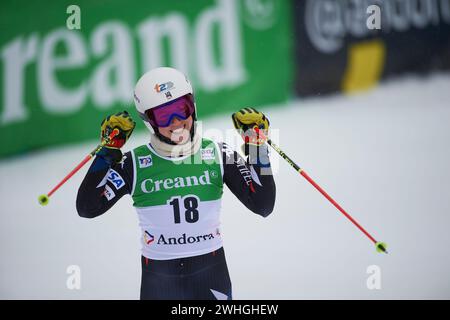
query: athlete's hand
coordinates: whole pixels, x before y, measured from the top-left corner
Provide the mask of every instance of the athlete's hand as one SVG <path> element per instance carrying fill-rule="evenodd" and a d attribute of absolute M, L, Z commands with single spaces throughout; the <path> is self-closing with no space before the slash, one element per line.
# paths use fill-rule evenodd
<path fill-rule="evenodd" d="M 116 149 L 120 149 L 124 145 L 131 135 L 134 129 L 136 124 L 126 110 L 112 115 L 110 115 L 103 120 L 101 124 L 101 139 L 102 143 L 105 143 L 105 148 Z M 118 129 L 119 133 L 114 138 L 109 141 L 108 137 L 112 133 L 114 129 Z"/>
<path fill-rule="evenodd" d="M 260 146 L 266 142 L 266 138 L 258 134 L 253 128 L 258 127 L 267 138 L 267 136 L 270 124 L 266 116 L 262 113 L 253 108 L 244 108 L 233 114 L 232 118 L 234 126 L 238 132 L 244 140 L 246 145 L 253 145 Z"/>

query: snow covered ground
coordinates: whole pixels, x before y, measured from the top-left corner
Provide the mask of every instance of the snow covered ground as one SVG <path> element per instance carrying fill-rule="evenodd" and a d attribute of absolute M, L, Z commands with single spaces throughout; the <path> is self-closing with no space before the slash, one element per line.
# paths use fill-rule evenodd
<path fill-rule="evenodd" d="M 274 129 L 280 129 L 273 139 L 376 238 L 388 242 L 389 255 L 376 253 L 373 245 L 305 180 L 272 151 L 277 187 L 277 201 L 273 214 L 265 219 L 251 213 L 226 189 L 224 196 L 222 218 L 226 251 L 235 299 L 450 299 L 450 75 L 435 75 L 428 78 L 412 77 L 386 83 L 371 91 L 352 96 L 336 96 L 298 100 L 281 108 L 264 107 Z M 79 218 L 75 209 L 76 191 L 86 171 L 87 166 L 57 192 L 47 207 L 40 207 L 36 200 L 38 195 L 46 192 L 70 170 L 98 142 L 94 140 L 78 145 L 45 151 L 0 161 L 0 196 L 2 202 L 0 220 L 0 299 L 112 299 L 138 299 L 140 283 L 140 234 L 130 197 L 123 198 L 107 214 L 92 220 Z M 67 290 L 67 267 L 77 265 L 81 270 L 81 290 Z M 229 115 L 206 119 L 204 130 L 214 128 L 225 130 L 232 127 Z M 367 283 L 372 266 L 379 266 L 381 289 L 368 290 Z M 147 134 L 143 132 L 133 136 L 126 149 L 146 142 Z"/>

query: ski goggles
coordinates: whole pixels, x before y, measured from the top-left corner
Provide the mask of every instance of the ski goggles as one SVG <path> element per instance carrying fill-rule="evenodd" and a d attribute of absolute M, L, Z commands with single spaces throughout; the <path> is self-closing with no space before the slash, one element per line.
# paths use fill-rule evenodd
<path fill-rule="evenodd" d="M 186 120 L 195 112 L 195 108 L 192 97 L 189 95 L 185 95 L 175 100 L 152 109 L 147 110 L 145 113 L 147 119 L 152 126 L 161 127 L 167 127 L 171 124 L 172 120 L 176 117 L 182 120 Z"/>

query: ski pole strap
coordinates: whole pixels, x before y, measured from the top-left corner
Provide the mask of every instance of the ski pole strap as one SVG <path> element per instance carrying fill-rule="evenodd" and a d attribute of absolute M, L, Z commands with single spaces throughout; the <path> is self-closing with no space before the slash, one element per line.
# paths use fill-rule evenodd
<path fill-rule="evenodd" d="M 92 157 L 96 155 L 105 145 L 110 143 L 112 139 L 120 133 L 120 131 L 116 128 L 115 128 L 108 137 L 105 138 L 90 154 Z"/>

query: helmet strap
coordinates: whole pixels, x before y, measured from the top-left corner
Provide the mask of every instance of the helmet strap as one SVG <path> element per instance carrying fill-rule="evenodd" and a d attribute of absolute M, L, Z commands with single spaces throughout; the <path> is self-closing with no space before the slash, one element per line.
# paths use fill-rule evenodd
<path fill-rule="evenodd" d="M 175 145 L 177 144 L 170 139 L 166 137 L 159 133 L 159 132 L 156 127 L 155 134 L 158 138 L 159 139 L 163 142 L 171 145 Z"/>

